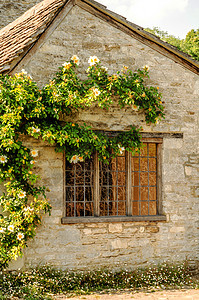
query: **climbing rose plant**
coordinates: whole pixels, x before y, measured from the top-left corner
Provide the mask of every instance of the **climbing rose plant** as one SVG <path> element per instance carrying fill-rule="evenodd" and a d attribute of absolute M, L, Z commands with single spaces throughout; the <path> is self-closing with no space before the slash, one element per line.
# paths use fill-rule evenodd
<path fill-rule="evenodd" d="M 107 68 L 102 66 L 100 60 L 95 56 L 90 57 L 88 62 L 87 79 L 83 81 L 77 76 L 77 70 L 79 63 L 79 59 L 75 54 L 70 60 L 64 63 L 52 81 L 40 90 L 25 70 L 13 76 L 5 75 L 0 75 L 0 179 L 5 191 L 0 199 L 0 269 L 5 268 L 12 259 L 16 259 L 22 252 L 29 239 L 34 237 L 36 228 L 41 221 L 41 213 L 50 211 L 51 207 L 46 197 L 46 188 L 37 184 L 38 175 L 34 174 L 33 169 L 40 157 L 39 149 L 30 149 L 23 142 L 24 135 L 32 136 L 36 139 L 47 141 L 54 146 L 57 151 L 65 152 L 66 159 L 72 163 L 76 163 L 90 157 L 93 152 L 97 151 L 100 160 L 108 163 L 109 157 L 114 157 L 126 150 L 133 152 L 138 152 L 142 145 L 141 140 L 140 128 L 132 127 L 130 131 L 121 133 L 111 138 L 104 134 L 93 130 L 86 125 L 82 126 L 75 123 L 61 121 L 59 116 L 64 115 L 66 120 L 72 112 L 95 106 L 108 109 L 116 99 L 121 109 L 126 106 L 130 106 L 135 111 L 144 111 L 146 123 L 158 123 L 160 119 L 164 117 L 161 95 L 157 87 L 149 87 L 144 84 L 144 78 L 149 77 L 147 66 L 134 72 L 125 67 L 115 74 L 109 76 Z"/>

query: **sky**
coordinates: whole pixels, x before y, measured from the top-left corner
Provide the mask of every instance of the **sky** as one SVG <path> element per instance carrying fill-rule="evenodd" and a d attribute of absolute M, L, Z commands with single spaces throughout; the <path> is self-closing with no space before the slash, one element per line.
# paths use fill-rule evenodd
<path fill-rule="evenodd" d="M 100 3 L 105 5 L 109 9 L 125 17 L 130 21 L 144 28 L 148 27 L 150 28 L 157 27 L 162 30 L 166 31 L 170 34 L 183 39 L 190 30 L 199 28 L 199 0 L 96 0 Z"/>

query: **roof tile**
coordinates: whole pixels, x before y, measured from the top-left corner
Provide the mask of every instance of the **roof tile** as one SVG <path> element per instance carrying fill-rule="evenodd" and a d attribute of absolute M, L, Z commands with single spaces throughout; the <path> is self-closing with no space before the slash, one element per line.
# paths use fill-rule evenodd
<path fill-rule="evenodd" d="M 44 1 L 36 5 L 29 10 L 16 20 L 5 27 L 0 31 L 0 72 L 2 72 L 9 69 L 9 65 L 13 60 L 18 58 L 25 48 L 34 42 L 39 35 L 45 30 L 48 25 L 53 19 L 60 9 L 69 0 L 44 0 Z"/>

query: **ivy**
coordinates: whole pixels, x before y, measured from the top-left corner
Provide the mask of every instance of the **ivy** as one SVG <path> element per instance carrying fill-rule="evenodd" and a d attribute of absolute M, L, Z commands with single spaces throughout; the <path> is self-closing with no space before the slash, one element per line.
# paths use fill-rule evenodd
<path fill-rule="evenodd" d="M 98 151 L 99 159 L 108 163 L 110 157 L 116 156 L 124 151 L 125 149 L 134 153 L 139 151 L 142 145 L 141 140 L 140 128 L 131 127 L 130 131 L 120 133 L 114 137 L 110 137 L 102 132 L 93 130 L 85 124 L 81 126 L 75 123 L 61 121 L 59 117 L 65 115 L 65 121 L 72 112 L 95 106 L 108 109 L 116 99 L 121 109 L 128 105 L 133 111 L 144 111 L 146 123 L 158 123 L 160 119 L 164 118 L 163 107 L 158 87 L 149 87 L 144 84 L 145 78 L 149 77 L 147 66 L 134 72 L 125 67 L 115 74 L 109 76 L 107 68 L 102 66 L 98 58 L 94 56 L 89 58 L 89 67 L 87 71 L 87 79 L 83 81 L 77 76 L 77 70 L 79 63 L 79 58 L 74 55 L 70 61 L 64 63 L 57 73 L 55 78 L 40 90 L 31 77 L 24 71 L 13 76 L 0 74 L 0 182 L 4 184 L 6 190 L 0 198 L 1 213 L 0 218 L 0 269 L 6 268 L 10 260 L 15 259 L 22 254 L 23 248 L 27 246 L 27 241 L 35 236 L 35 229 L 41 221 L 41 213 L 50 211 L 51 207 L 46 197 L 46 188 L 37 184 L 38 175 L 34 174 L 35 158 L 39 160 L 39 153 L 37 149 L 28 149 L 21 139 L 25 135 L 46 141 L 55 147 L 56 151 L 65 152 L 66 159 L 73 163 L 83 161 L 86 157 L 90 157 L 93 152 Z"/>

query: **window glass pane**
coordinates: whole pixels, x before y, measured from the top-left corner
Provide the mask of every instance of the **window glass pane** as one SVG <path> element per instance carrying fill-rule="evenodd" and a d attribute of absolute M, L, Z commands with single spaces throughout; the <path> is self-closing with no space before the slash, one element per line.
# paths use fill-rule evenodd
<path fill-rule="evenodd" d="M 118 215 L 123 216 L 127 215 L 126 214 L 126 202 L 124 201 L 119 201 L 118 204 Z"/>
<path fill-rule="evenodd" d="M 151 143 L 148 144 L 149 150 L 149 157 L 156 157 L 156 145 L 154 142 L 153 144 Z"/>
<path fill-rule="evenodd" d="M 156 200 L 156 187 L 149 187 L 149 200 Z"/>
<path fill-rule="evenodd" d="M 93 216 L 94 214 L 93 207 L 93 203 L 91 202 L 86 202 L 85 205 L 85 216 Z"/>
<path fill-rule="evenodd" d="M 118 174 L 118 179 L 117 177 L 118 181 L 118 185 L 121 186 L 125 186 L 126 183 L 125 182 L 126 177 L 125 179 L 125 173 L 123 172 L 118 172 L 117 176 Z"/>
<path fill-rule="evenodd" d="M 137 200 L 138 202 L 139 198 L 139 187 L 132 187 L 132 198 L 133 200 Z"/>
<path fill-rule="evenodd" d="M 141 187 L 140 190 L 141 200 L 148 200 L 148 187 Z"/>
<path fill-rule="evenodd" d="M 74 188 L 72 187 L 66 187 L 66 201 L 69 202 L 73 202 L 74 200 Z"/>
<path fill-rule="evenodd" d="M 68 217 L 77 216 L 75 217 L 94 216 L 93 205 L 93 158 L 89 159 L 86 159 L 85 162 L 81 162 L 74 164 L 66 161 L 66 216 Z"/>
<path fill-rule="evenodd" d="M 117 191 L 118 195 L 118 200 L 122 200 L 125 201 L 126 197 L 126 191 L 125 186 L 123 187 L 118 187 Z"/>
<path fill-rule="evenodd" d="M 149 158 L 149 171 L 156 171 L 156 158 Z"/>
<path fill-rule="evenodd" d="M 78 185 L 75 189 L 75 195 L 76 201 L 81 202 L 79 201 L 84 202 L 85 196 L 84 191 L 84 187 L 79 187 Z"/>
<path fill-rule="evenodd" d="M 145 158 L 140 157 L 140 171 L 148 171 L 148 160 L 149 159 Z"/>
<path fill-rule="evenodd" d="M 140 152 L 140 156 L 147 156 L 147 144 L 145 143 L 143 143 L 143 147 Z"/>
<path fill-rule="evenodd" d="M 75 216 L 74 211 L 74 203 L 66 202 L 66 216 L 70 217 L 74 217 Z"/>
<path fill-rule="evenodd" d="M 143 173 L 142 171 L 140 174 L 140 185 L 143 186 L 148 186 L 148 172 Z"/>
<path fill-rule="evenodd" d="M 149 204 L 149 214 L 152 215 L 156 215 L 157 213 L 157 208 L 156 201 L 150 201 Z"/>
<path fill-rule="evenodd" d="M 118 214 L 117 215 L 118 209 L 117 205 L 118 203 L 116 201 L 114 202 L 109 202 L 109 216 L 117 216 Z"/>
<path fill-rule="evenodd" d="M 118 156 L 117 159 L 117 165 L 118 171 L 125 171 L 125 157 L 123 156 Z"/>
<path fill-rule="evenodd" d="M 84 189 L 85 197 L 85 202 L 87 203 L 88 202 L 92 202 L 93 200 L 93 187 L 88 187 L 87 185 Z"/>
<path fill-rule="evenodd" d="M 68 185 L 69 186 L 74 185 L 74 174 L 73 170 L 69 171 L 67 169 L 66 174 L 66 187 Z"/>
<path fill-rule="evenodd" d="M 137 157 L 132 157 L 131 163 L 132 169 L 132 171 L 139 171 L 139 158 Z"/>
<path fill-rule="evenodd" d="M 75 176 L 75 184 L 78 185 L 84 186 L 84 172 L 78 171 L 76 171 Z"/>
<path fill-rule="evenodd" d="M 100 216 L 108 216 L 108 202 L 100 201 Z"/>
<path fill-rule="evenodd" d="M 139 203 L 140 202 L 136 201 L 137 202 L 133 201 L 132 206 L 132 215 L 135 215 L 133 216 L 137 215 L 138 217 L 139 213 Z"/>
<path fill-rule="evenodd" d="M 119 156 L 110 160 L 108 165 L 100 161 L 99 173 L 100 171 L 100 216 L 109 216 L 113 215 L 116 216 L 123 215 L 124 209 L 126 215 L 126 209 L 125 205 L 126 197 L 126 181 L 125 160 L 125 156 Z M 122 200 L 125 202 L 121 204 L 118 203 Z"/>
<path fill-rule="evenodd" d="M 148 215 L 148 202 L 147 201 L 145 202 L 141 202 L 141 215 L 144 215 L 142 216 L 147 215 Z"/>
<path fill-rule="evenodd" d="M 139 186 L 139 173 L 137 172 L 132 172 L 131 176 L 132 182 L 132 186 Z"/>
<path fill-rule="evenodd" d="M 152 173 L 149 172 L 149 184 L 150 186 L 155 185 L 156 185 L 156 172 Z"/>

